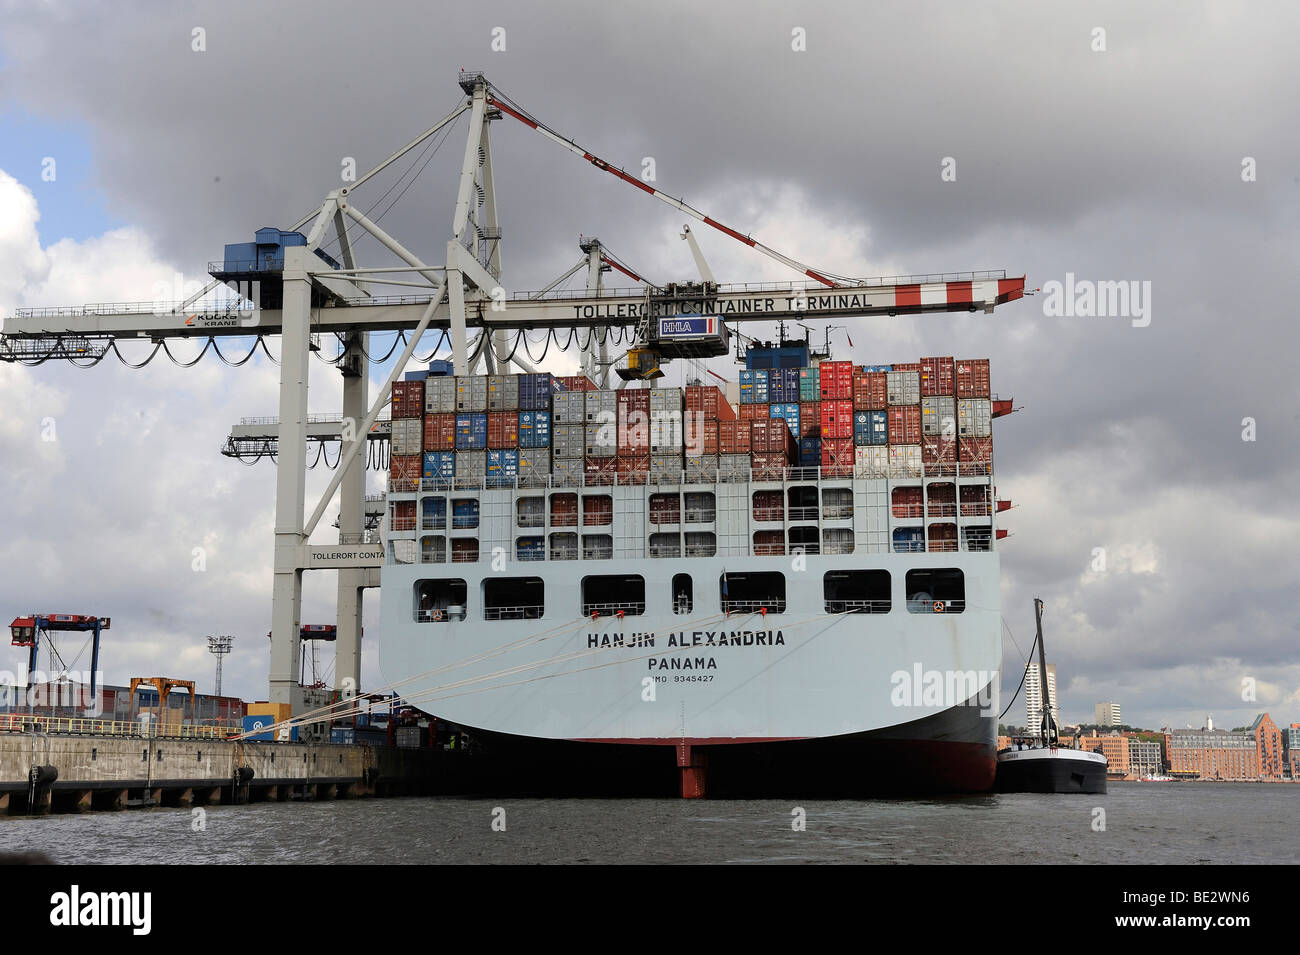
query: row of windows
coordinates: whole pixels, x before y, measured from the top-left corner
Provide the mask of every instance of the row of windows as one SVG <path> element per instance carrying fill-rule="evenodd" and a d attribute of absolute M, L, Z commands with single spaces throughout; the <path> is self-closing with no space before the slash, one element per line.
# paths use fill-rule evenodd
<path fill-rule="evenodd" d="M 836 570 L 822 576 L 825 613 L 888 613 L 892 609 L 891 574 L 884 570 Z M 724 573 L 719 577 L 719 605 L 722 612 L 780 614 L 786 611 L 786 577 L 780 572 Z M 646 580 L 642 575 L 592 575 L 581 579 L 581 615 L 585 617 L 638 616 L 645 613 L 647 602 Z M 492 577 L 482 580 L 483 620 L 538 619 L 545 613 L 545 582 L 540 577 Z M 965 608 L 963 571 L 954 568 L 908 570 L 905 577 L 906 606 L 909 613 L 962 613 Z M 416 619 L 424 623 L 466 619 L 468 612 L 468 585 L 463 578 L 423 579 L 416 583 Z M 688 573 L 673 576 L 668 598 L 675 614 L 691 614 L 695 605 L 693 579 Z"/>

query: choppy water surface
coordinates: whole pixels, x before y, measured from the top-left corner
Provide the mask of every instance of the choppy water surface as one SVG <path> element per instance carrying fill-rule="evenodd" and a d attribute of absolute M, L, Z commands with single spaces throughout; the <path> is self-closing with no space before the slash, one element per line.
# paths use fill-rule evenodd
<path fill-rule="evenodd" d="M 238 864 L 293 863 L 660 863 L 840 862 L 851 863 L 1300 863 L 1300 785 L 1120 784 L 1104 796 L 1005 795 L 923 800 L 806 802 L 806 830 L 792 830 L 794 803 L 777 801 L 517 800 L 418 798 L 309 803 L 276 803 L 206 809 L 206 831 L 193 832 L 190 809 L 163 809 L 30 818 L 0 817 L 0 847 L 8 851 L 39 850 L 59 862 Z M 496 807 L 504 808 L 505 831 L 492 830 Z M 1095 807 L 1105 809 L 1105 831 L 1094 831 Z"/>

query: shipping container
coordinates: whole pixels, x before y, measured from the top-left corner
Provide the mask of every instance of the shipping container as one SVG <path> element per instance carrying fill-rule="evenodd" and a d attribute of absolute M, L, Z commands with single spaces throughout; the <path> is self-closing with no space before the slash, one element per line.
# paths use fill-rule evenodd
<path fill-rule="evenodd" d="M 685 460 L 685 477 L 686 483 L 715 483 L 718 469 L 718 457 L 716 453 L 694 456 L 686 455 Z"/>
<path fill-rule="evenodd" d="M 922 425 L 922 433 L 926 435 L 941 435 L 952 437 L 956 436 L 956 399 L 950 396 L 938 396 L 936 397 L 923 397 L 921 405 Z"/>
<path fill-rule="evenodd" d="M 479 541 L 474 538 L 467 538 L 460 537 L 451 539 L 451 558 L 453 562 L 476 562 L 479 558 Z"/>
<path fill-rule="evenodd" d="M 854 414 L 854 445 L 863 446 L 884 445 L 888 443 L 888 413 L 883 410 L 856 410 Z"/>
<path fill-rule="evenodd" d="M 456 412 L 476 412 L 487 413 L 487 375 L 474 375 L 472 376 L 457 377 L 457 397 Z"/>
<path fill-rule="evenodd" d="M 992 463 L 992 447 L 993 439 L 989 437 L 963 437 L 958 438 L 958 449 L 959 473 L 963 475 L 981 475 L 989 473 Z"/>
<path fill-rule="evenodd" d="M 423 419 L 418 417 L 396 418 L 391 421 L 391 454 L 404 456 L 420 454 L 423 449 Z"/>
<path fill-rule="evenodd" d="M 652 453 L 650 457 L 650 464 L 649 481 L 653 484 L 675 485 L 680 483 L 683 467 L 683 457 L 679 454 L 668 454 Z"/>
<path fill-rule="evenodd" d="M 550 522 L 553 527 L 576 527 L 578 523 L 578 498 L 576 493 L 560 493 L 550 495 Z"/>
<path fill-rule="evenodd" d="M 922 358 L 920 363 L 921 397 L 951 396 L 955 395 L 955 362 L 951 356 Z"/>
<path fill-rule="evenodd" d="M 694 412 L 700 413 L 707 419 L 719 421 L 735 419 L 736 413 L 727 400 L 721 389 L 713 385 L 692 385 L 686 387 L 684 397 L 684 410 L 688 413 Z"/>
<path fill-rule="evenodd" d="M 681 415 L 680 411 L 652 411 L 650 425 L 650 448 L 653 453 L 663 453 L 682 448 L 684 441 Z"/>
<path fill-rule="evenodd" d="M 914 372 L 918 372 L 918 386 L 919 380 L 920 362 L 905 362 L 903 363 L 896 363 L 891 366 L 893 372 L 904 372 L 909 371 Z"/>
<path fill-rule="evenodd" d="M 894 518 L 901 519 L 920 519 L 923 515 L 923 492 L 921 487 L 894 487 L 891 493 L 891 512 Z"/>
<path fill-rule="evenodd" d="M 769 404 L 767 370 L 740 370 L 739 377 L 739 392 L 741 405 L 762 404 Z"/>
<path fill-rule="evenodd" d="M 830 439 L 823 437 L 821 441 L 822 471 L 823 478 L 852 477 L 854 472 L 855 454 L 855 448 L 852 437 Z"/>
<path fill-rule="evenodd" d="M 887 446 L 858 446 L 855 452 L 855 477 L 862 479 L 874 479 L 887 478 L 889 474 L 889 450 Z"/>
<path fill-rule="evenodd" d="M 633 452 L 625 453 L 620 450 L 616 465 L 619 484 L 642 484 L 646 483 L 650 467 L 650 452 Z"/>
<path fill-rule="evenodd" d="M 486 475 L 486 450 L 465 450 L 456 452 L 454 464 L 455 482 L 457 486 L 481 486 Z"/>
<path fill-rule="evenodd" d="M 545 541 L 542 536 L 521 536 L 516 538 L 516 560 L 523 561 L 541 561 L 546 559 Z"/>
<path fill-rule="evenodd" d="M 893 444 L 889 446 L 890 476 L 895 479 L 904 478 L 917 478 L 922 477 L 921 448 L 919 444 Z"/>
<path fill-rule="evenodd" d="M 519 408 L 519 376 L 512 374 L 506 375 L 489 375 L 487 385 L 488 391 L 487 408 L 488 412 L 517 412 Z"/>
<path fill-rule="evenodd" d="M 614 483 L 617 471 L 616 456 L 612 453 L 584 457 L 584 482 L 588 485 L 608 485 Z"/>
<path fill-rule="evenodd" d="M 754 532 L 754 543 L 753 552 L 755 556 L 782 556 L 785 552 L 784 530 L 762 530 Z"/>
<path fill-rule="evenodd" d="M 851 362 L 845 361 L 822 362 L 820 369 L 820 396 L 822 401 L 843 399 L 852 401 L 853 395 L 853 366 Z"/>
<path fill-rule="evenodd" d="M 487 413 L 487 448 L 492 449 L 500 449 L 517 448 L 521 442 L 518 428 L 519 418 L 517 411 L 498 411 Z"/>
<path fill-rule="evenodd" d="M 650 390 L 650 409 L 652 417 L 656 414 L 673 413 L 680 415 L 683 409 L 683 396 L 680 389 L 672 388 L 659 388 Z"/>
<path fill-rule="evenodd" d="M 958 548 L 957 524 L 953 523 L 931 523 L 928 527 L 928 552 L 955 552 Z"/>
<path fill-rule="evenodd" d="M 609 424 L 612 432 L 617 419 L 617 392 L 610 390 L 593 390 L 585 393 L 584 408 L 584 423 L 601 425 Z"/>
<path fill-rule="evenodd" d="M 549 481 L 551 466 L 551 453 L 549 448 L 520 448 L 519 460 L 518 481 L 519 487 L 544 487 Z"/>
<path fill-rule="evenodd" d="M 451 451 L 424 452 L 421 474 L 425 487 L 445 486 L 451 482 L 455 475 L 455 454 Z"/>
<path fill-rule="evenodd" d="M 580 425 L 585 424 L 585 392 L 575 392 L 563 391 L 555 394 L 553 398 L 552 413 L 552 424 L 557 426 L 562 425 Z"/>
<path fill-rule="evenodd" d="M 922 435 L 920 406 L 915 405 L 890 406 L 887 413 L 888 440 L 890 445 L 920 445 Z"/>
<path fill-rule="evenodd" d="M 851 398 L 843 399 L 825 399 L 820 403 L 821 437 L 829 440 L 853 439 L 854 431 L 854 412 Z"/>
<path fill-rule="evenodd" d="M 774 368 L 767 371 L 768 380 L 767 399 L 770 403 L 797 404 L 799 400 L 799 368 Z"/>
<path fill-rule="evenodd" d="M 990 400 L 985 398 L 959 399 L 957 403 L 957 416 L 958 436 L 965 437 L 985 438 L 991 436 L 992 409 Z"/>
<path fill-rule="evenodd" d="M 921 396 L 920 391 L 919 373 L 911 370 L 901 371 L 896 370 L 886 373 L 887 393 L 888 405 L 919 405 Z"/>
<path fill-rule="evenodd" d="M 516 448 L 507 449 L 489 449 L 486 453 L 486 486 L 491 487 L 513 487 L 518 475 L 519 453 Z M 510 417 L 514 417 L 514 413 L 510 413 Z"/>
<path fill-rule="evenodd" d="M 426 414 L 423 420 L 423 450 L 430 451 L 453 450 L 455 446 L 455 414 Z"/>
<path fill-rule="evenodd" d="M 750 480 L 750 457 L 749 452 L 743 453 L 720 453 L 719 458 L 719 481 L 731 483 L 742 483 Z"/>
<path fill-rule="evenodd" d="M 550 411 L 552 399 L 557 389 L 555 379 L 548 373 L 536 373 L 519 375 L 519 410 L 524 411 Z"/>
<path fill-rule="evenodd" d="M 818 366 L 800 368 L 800 392 L 799 399 L 800 403 L 820 401 L 820 375 Z"/>
<path fill-rule="evenodd" d="M 924 470 L 927 476 L 948 476 L 956 473 L 957 451 L 957 439 L 940 436 L 931 436 L 927 435 L 922 437 L 922 461 Z"/>
<path fill-rule="evenodd" d="M 521 448 L 549 448 L 551 443 L 550 423 L 551 419 L 550 413 L 546 411 L 520 411 L 518 415 L 518 443 Z"/>
<path fill-rule="evenodd" d="M 424 409 L 426 414 L 452 414 L 456 413 L 457 389 L 457 380 L 453 377 L 434 376 L 425 380 L 425 390 Z"/>
<path fill-rule="evenodd" d="M 856 410 L 884 410 L 888 405 L 887 372 L 865 372 L 854 376 L 853 383 L 853 402 Z"/>
<path fill-rule="evenodd" d="M 585 471 L 585 459 L 582 455 L 575 457 L 561 457 L 553 452 L 551 470 L 552 485 L 568 487 L 582 485 Z"/>
<path fill-rule="evenodd" d="M 617 441 L 620 454 L 624 451 L 635 452 L 649 450 L 650 394 L 649 389 L 625 389 L 617 393 L 618 430 Z"/>
<path fill-rule="evenodd" d="M 990 363 L 988 359 L 957 360 L 955 368 L 956 388 L 956 398 L 990 398 Z"/>
<path fill-rule="evenodd" d="M 893 548 L 895 552 L 920 552 L 924 550 L 924 532 L 922 528 L 896 528 L 893 532 Z"/>
<path fill-rule="evenodd" d="M 473 451 L 487 449 L 487 413 L 457 413 L 456 418 L 456 435 L 455 442 L 457 451 Z"/>
<path fill-rule="evenodd" d="M 800 431 L 797 437 L 801 438 L 808 437 L 822 437 L 821 411 L 822 403 L 818 401 L 807 401 L 799 403 L 799 413 Z"/>
<path fill-rule="evenodd" d="M 412 492 L 418 489 L 423 461 L 421 454 L 409 455 L 400 455 L 390 454 L 389 484 L 388 488 L 389 492 Z"/>
<path fill-rule="evenodd" d="M 822 463 L 821 448 L 823 440 L 819 437 L 805 437 L 798 440 L 798 454 L 797 465 L 801 468 L 819 468 Z"/>
<path fill-rule="evenodd" d="M 780 419 L 784 421 L 792 436 L 797 436 L 800 432 L 800 407 L 797 402 L 771 403 L 769 413 L 771 419 Z M 781 371 L 786 369 L 775 369 Z"/>
<path fill-rule="evenodd" d="M 739 408 L 738 418 L 740 421 L 765 420 L 770 417 L 770 405 L 767 403 L 755 403 L 753 404 L 742 404 Z"/>
<path fill-rule="evenodd" d="M 857 371 L 860 373 L 877 373 L 888 372 L 894 369 L 895 366 L 889 365 L 863 365 L 858 367 Z"/>
<path fill-rule="evenodd" d="M 750 450 L 750 430 L 748 421 L 719 421 L 718 430 L 718 440 L 719 454 L 748 454 Z"/>
<path fill-rule="evenodd" d="M 751 455 L 751 465 L 753 473 L 753 481 L 783 481 L 789 462 L 789 455 L 784 452 L 756 452 Z"/>
<path fill-rule="evenodd" d="M 574 375 L 572 376 L 563 376 L 558 379 L 558 382 L 565 391 L 574 392 L 583 392 L 597 390 L 598 385 L 589 378 L 581 375 Z"/>
<path fill-rule="evenodd" d="M 685 453 L 689 456 L 706 455 L 714 455 L 718 454 L 719 438 L 719 421 L 712 417 L 706 417 L 702 411 L 686 411 L 683 430 L 683 441 Z"/>
<path fill-rule="evenodd" d="M 421 530 L 445 530 L 447 526 L 447 499 L 443 496 L 423 497 L 421 504 Z M 428 472 L 428 456 L 446 454 L 445 452 L 426 453 L 426 472 Z M 437 462 L 435 461 L 433 470 L 437 470 Z M 449 466 L 447 475 L 450 476 L 451 471 Z"/>
<path fill-rule="evenodd" d="M 612 417 L 605 423 L 590 423 L 584 426 L 584 455 L 589 456 L 613 458 L 616 454 L 618 449 L 616 440 L 617 436 L 615 423 Z M 602 392 L 587 392 L 588 397 Z"/>
<path fill-rule="evenodd" d="M 552 451 L 554 459 L 579 459 L 585 456 L 586 444 L 586 426 L 579 423 L 571 424 L 555 424 L 552 429 Z"/>
<path fill-rule="evenodd" d="M 421 418 L 424 412 L 424 390 L 425 384 L 424 380 L 411 381 L 399 380 L 393 382 L 391 392 L 391 419 L 400 419 Z"/>

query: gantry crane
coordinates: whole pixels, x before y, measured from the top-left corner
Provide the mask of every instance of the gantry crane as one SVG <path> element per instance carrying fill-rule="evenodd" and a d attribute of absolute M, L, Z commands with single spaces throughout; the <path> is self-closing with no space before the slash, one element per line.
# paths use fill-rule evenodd
<path fill-rule="evenodd" d="M 111 618 L 77 614 L 62 614 L 34 613 L 28 616 L 15 618 L 11 624 L 11 642 L 13 646 L 28 648 L 27 685 L 29 700 L 41 642 L 43 637 L 53 654 L 58 655 L 52 639 L 55 632 L 76 632 L 89 633 L 92 646 L 92 653 L 90 673 L 90 696 L 93 701 L 96 695 L 101 632 L 111 627 Z"/>
<path fill-rule="evenodd" d="M 988 312 L 1023 295 L 1024 278 L 993 271 L 857 279 L 811 268 L 628 174 L 540 122 L 478 73 L 462 73 L 458 79 L 466 97 L 453 111 L 350 185 L 330 190 L 317 208 L 286 230 L 260 229 L 253 242 L 228 246 L 223 261 L 208 266 L 213 282 L 184 301 L 162 308 L 157 303 L 22 309 L 4 322 L 0 359 L 33 364 L 53 358 L 94 365 L 125 340 L 153 342 L 153 355 L 173 339 L 200 339 L 209 348 L 230 337 L 281 338 L 272 610 L 271 701 L 302 706 L 297 674 L 303 571 L 329 569 L 339 571 L 336 687 L 355 691 L 359 685 L 361 589 L 377 585 L 383 546 L 364 542 L 364 470 L 361 456 L 396 379 L 430 329 L 449 342 L 454 374 L 535 369 L 524 332 L 541 329 L 556 342 L 563 328 L 602 383 L 608 380 L 610 345 L 624 345 L 644 378 L 674 358 L 704 358 L 727 353 L 730 328 L 740 323 L 907 315 L 940 312 Z M 508 116 L 653 197 L 800 273 L 790 284 L 722 285 L 708 279 L 654 286 L 620 263 L 595 239 L 583 241 L 583 259 L 565 275 L 540 292 L 510 292 L 502 282 L 501 236 L 489 136 L 490 123 Z M 378 225 L 353 201 L 358 188 L 467 113 L 469 120 L 449 237 L 440 263 L 426 263 Z M 314 336 L 337 335 L 343 392 L 342 422 L 358 423 L 323 496 L 305 518 L 309 364 Z M 369 333 L 396 330 L 406 335 L 405 346 L 367 408 Z M 363 267 L 355 260 L 352 226 L 371 236 L 396 257 L 398 265 Z M 310 539 L 335 494 L 339 492 L 339 545 L 311 545 Z M 615 269 L 642 287 L 605 288 L 601 275 Z M 557 290 L 557 286 L 584 267 L 589 270 L 586 290 Z M 337 260 L 321 248 L 331 228 L 340 247 Z M 239 297 L 214 303 L 210 294 L 224 285 Z"/>

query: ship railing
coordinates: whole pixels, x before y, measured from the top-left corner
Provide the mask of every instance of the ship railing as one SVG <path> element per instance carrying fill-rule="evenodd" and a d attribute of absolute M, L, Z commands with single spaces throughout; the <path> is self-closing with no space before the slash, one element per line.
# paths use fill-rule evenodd
<path fill-rule="evenodd" d="M 0 731 L 15 732 L 30 732 L 34 729 L 40 732 L 57 734 L 152 738 L 205 739 L 224 739 L 243 732 L 242 726 L 236 723 L 188 724 L 157 721 L 125 720 L 111 720 L 77 717 L 54 717 L 35 714 L 11 713 L 0 715 Z"/>
<path fill-rule="evenodd" d="M 970 517 L 977 516 L 991 516 L 991 506 L 987 503 L 971 503 L 963 502 L 961 505 L 961 515 Z"/>
<path fill-rule="evenodd" d="M 854 599 L 852 600 L 826 600 L 825 605 L 825 612 L 829 614 L 852 613 L 888 613 L 892 607 L 890 599 L 876 600 L 866 600 Z"/>
<path fill-rule="evenodd" d="M 615 616 L 620 612 L 627 614 L 643 614 L 645 610 L 645 603 L 641 601 L 625 602 L 583 603 L 583 615 L 589 617 Z"/>
<path fill-rule="evenodd" d="M 468 551 L 464 550 L 452 550 L 451 562 L 477 562 L 479 558 L 478 549 Z"/>
<path fill-rule="evenodd" d="M 893 516 L 896 518 L 919 518 L 923 516 L 923 506 L 920 504 L 891 504 Z"/>
<path fill-rule="evenodd" d="M 755 520 L 774 521 L 782 521 L 784 516 L 784 511 L 783 507 L 779 506 L 772 507 L 768 506 L 763 507 L 757 506 L 753 508 L 753 515 Z"/>
<path fill-rule="evenodd" d="M 650 545 L 648 548 L 650 558 L 679 558 L 681 555 L 681 548 L 675 545 Z"/>
<path fill-rule="evenodd" d="M 542 617 L 543 607 L 539 605 L 525 605 L 521 606 L 484 607 L 484 619 L 489 620 L 538 619 Z"/>
<path fill-rule="evenodd" d="M 649 519 L 649 523 L 655 525 L 672 525 L 681 523 L 680 512 L 676 510 L 669 511 L 651 512 Z"/>
<path fill-rule="evenodd" d="M 783 613 L 785 609 L 785 598 L 774 597 L 766 600 L 744 600 L 723 598 L 721 602 L 721 608 L 724 613 Z"/>
<path fill-rule="evenodd" d="M 452 527 L 455 529 L 471 529 L 479 527 L 479 517 L 476 513 L 475 515 L 458 515 L 453 517 Z"/>
<path fill-rule="evenodd" d="M 417 622 L 425 623 L 436 622 L 448 622 L 452 620 L 462 621 L 466 619 L 466 612 L 463 606 L 452 608 L 426 609 L 417 610 L 415 618 Z"/>
<path fill-rule="evenodd" d="M 685 511 L 685 521 L 688 523 L 713 523 L 716 519 L 716 508 L 687 508 Z"/>
<path fill-rule="evenodd" d="M 953 517 L 957 516 L 957 504 L 950 502 L 935 503 L 933 502 L 927 506 L 927 515 L 933 517 Z"/>
<path fill-rule="evenodd" d="M 790 507 L 789 512 L 791 521 L 811 521 L 818 519 L 819 507 Z"/>
<path fill-rule="evenodd" d="M 416 522 L 414 518 L 398 517 L 394 516 L 390 518 L 390 530 L 395 531 L 412 531 L 416 529 Z"/>
<path fill-rule="evenodd" d="M 421 525 L 421 530 L 445 530 L 447 526 L 446 517 L 443 515 L 438 517 L 432 517 L 426 516 L 422 518 Z"/>
<path fill-rule="evenodd" d="M 686 557 L 711 557 L 716 555 L 716 544 L 687 544 L 685 552 Z"/>

